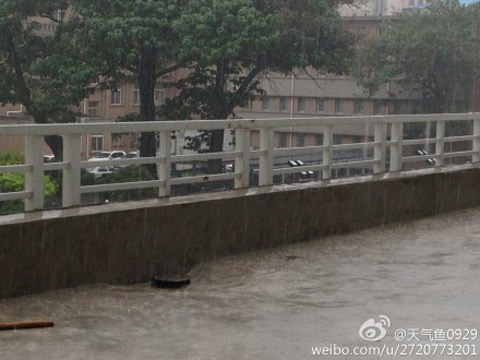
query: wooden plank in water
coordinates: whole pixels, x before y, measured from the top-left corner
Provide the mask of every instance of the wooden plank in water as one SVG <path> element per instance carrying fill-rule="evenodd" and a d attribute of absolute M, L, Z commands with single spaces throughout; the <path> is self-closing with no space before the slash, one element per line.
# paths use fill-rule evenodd
<path fill-rule="evenodd" d="M 54 323 L 50 321 L 23 321 L 19 322 L 0 322 L 0 331 L 3 330 L 29 329 L 36 328 L 40 328 L 53 327 Z"/>

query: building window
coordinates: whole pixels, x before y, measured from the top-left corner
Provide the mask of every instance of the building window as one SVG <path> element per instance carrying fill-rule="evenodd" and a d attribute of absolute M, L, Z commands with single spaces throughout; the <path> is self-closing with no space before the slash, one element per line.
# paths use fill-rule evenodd
<path fill-rule="evenodd" d="M 322 113 L 324 112 L 325 108 L 325 100 L 324 98 L 321 98 L 317 99 L 317 112 Z"/>
<path fill-rule="evenodd" d="M 280 148 L 284 148 L 287 147 L 288 134 L 286 133 L 280 133 L 279 136 L 279 146 Z"/>
<path fill-rule="evenodd" d="M 87 112 L 88 116 L 93 117 L 99 116 L 98 115 L 98 102 L 96 101 L 88 101 L 87 106 Z"/>
<path fill-rule="evenodd" d="M 114 105 L 121 105 L 122 103 L 122 96 L 121 89 L 117 89 L 119 90 L 112 90 L 111 93 L 111 104 Z"/>
<path fill-rule="evenodd" d="M 112 145 L 117 146 L 121 146 L 123 142 L 122 143 L 123 136 L 122 138 L 122 134 L 118 133 L 112 133 L 111 136 Z"/>
<path fill-rule="evenodd" d="M 133 105 L 135 105 L 137 106 L 141 104 L 140 91 L 139 89 L 134 89 L 133 96 Z"/>
<path fill-rule="evenodd" d="M 94 151 L 102 151 L 104 148 L 104 136 L 102 135 L 92 134 L 91 137 L 91 150 Z"/>
<path fill-rule="evenodd" d="M 298 100 L 298 112 L 306 112 L 306 99 L 303 97 L 299 97 Z"/>
<path fill-rule="evenodd" d="M 305 146 L 305 134 L 298 133 L 297 136 L 297 147 L 301 147 Z"/>
<path fill-rule="evenodd" d="M 315 144 L 318 146 L 322 146 L 323 144 L 323 135 L 315 135 Z"/>
<path fill-rule="evenodd" d="M 357 114 L 362 114 L 363 110 L 363 104 L 362 100 L 355 100 L 354 103 L 354 113 Z"/>
<path fill-rule="evenodd" d="M 270 97 L 266 96 L 264 96 L 262 100 L 262 107 L 263 111 L 269 111 L 270 109 Z"/>
<path fill-rule="evenodd" d="M 281 97 L 280 100 L 280 106 L 279 104 L 280 111 L 284 112 L 288 111 L 288 98 L 286 97 Z"/>
<path fill-rule="evenodd" d="M 163 89 L 155 89 L 155 105 L 158 106 L 165 104 L 165 99 L 166 95 L 165 94 L 165 90 Z"/>
<path fill-rule="evenodd" d="M 52 14 L 52 18 L 56 21 L 61 22 L 63 19 L 63 12 L 60 10 L 55 10 Z"/>
<path fill-rule="evenodd" d="M 335 112 L 338 113 L 343 113 L 344 111 L 344 103 L 345 103 L 344 99 L 335 99 Z"/>

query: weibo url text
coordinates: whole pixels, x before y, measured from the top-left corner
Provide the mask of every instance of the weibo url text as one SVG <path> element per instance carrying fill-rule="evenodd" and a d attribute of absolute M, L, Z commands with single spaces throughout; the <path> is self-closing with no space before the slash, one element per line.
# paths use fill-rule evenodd
<path fill-rule="evenodd" d="M 454 356 L 478 356 L 476 344 L 452 344 L 448 343 L 434 344 L 420 344 L 399 344 L 391 346 L 386 345 L 380 346 L 359 346 L 355 347 L 341 346 L 334 344 L 327 346 L 316 346 L 312 347 L 312 355 L 317 356 L 375 356 L 379 357 L 386 356 L 433 356 L 437 355 Z"/>

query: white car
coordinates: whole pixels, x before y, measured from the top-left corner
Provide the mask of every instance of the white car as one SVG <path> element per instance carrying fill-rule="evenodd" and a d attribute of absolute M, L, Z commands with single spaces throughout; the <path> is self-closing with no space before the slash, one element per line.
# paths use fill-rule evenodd
<path fill-rule="evenodd" d="M 104 151 L 96 154 L 95 156 L 87 160 L 90 161 L 107 160 L 118 159 L 126 156 L 126 152 L 121 150 L 116 150 L 114 151 L 108 152 Z"/>
<path fill-rule="evenodd" d="M 138 152 L 130 152 L 128 153 L 122 157 L 127 159 L 130 158 L 138 158 L 139 156 Z"/>
<path fill-rule="evenodd" d="M 87 168 L 86 170 L 90 173 L 96 176 L 94 177 L 97 178 L 101 176 L 106 174 L 110 174 L 118 170 L 120 168 L 113 166 L 100 166 L 102 167 Z"/>

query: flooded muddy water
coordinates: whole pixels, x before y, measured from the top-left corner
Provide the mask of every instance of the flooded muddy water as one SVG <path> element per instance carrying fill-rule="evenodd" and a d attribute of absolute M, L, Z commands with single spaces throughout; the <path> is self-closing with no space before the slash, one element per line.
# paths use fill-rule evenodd
<path fill-rule="evenodd" d="M 379 345 L 396 345 L 395 330 L 478 329 L 480 321 L 480 207 L 436 217 L 343 235 L 330 237 L 286 247 L 221 259 L 200 265 L 191 273 L 192 285 L 180 290 L 166 290 L 154 288 L 147 284 L 127 286 L 95 285 L 0 301 L 0 322 L 40 319 L 55 321 L 55 328 L 8 331 L 0 332 L 0 359 L 277 359 L 312 359 L 312 348 L 334 344 L 347 347 Z M 383 323 L 387 333 L 384 338 L 376 342 L 367 341 L 359 336 L 359 328 L 369 319 L 379 319 L 380 315 L 388 317 L 390 324 Z M 480 352 L 480 341 L 471 339 L 461 344 L 477 345 L 476 353 Z M 424 333 L 420 343 L 429 341 Z M 331 355 L 322 358 L 343 358 Z M 474 358 L 465 355 L 455 358 Z"/>

